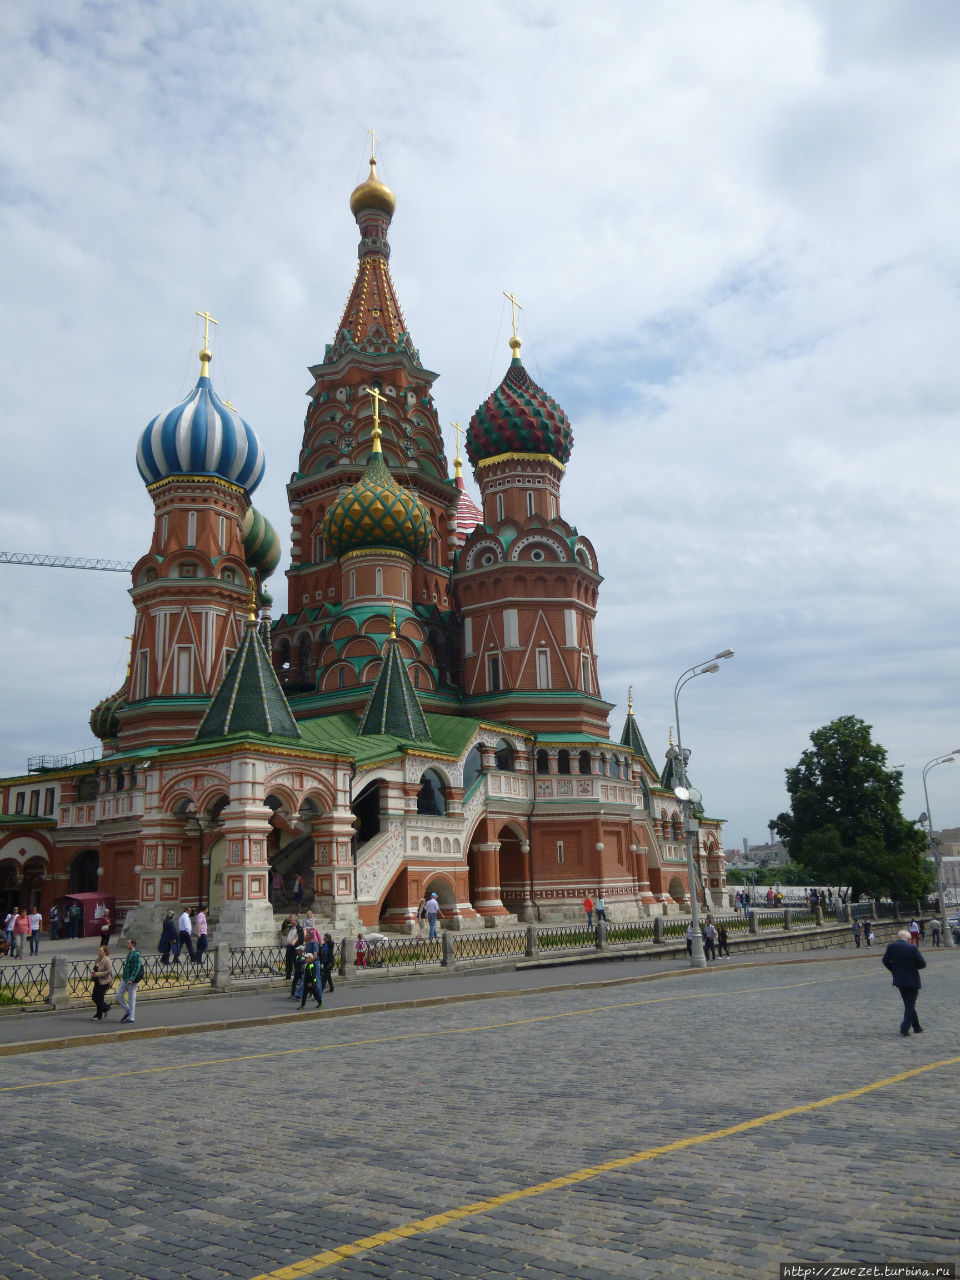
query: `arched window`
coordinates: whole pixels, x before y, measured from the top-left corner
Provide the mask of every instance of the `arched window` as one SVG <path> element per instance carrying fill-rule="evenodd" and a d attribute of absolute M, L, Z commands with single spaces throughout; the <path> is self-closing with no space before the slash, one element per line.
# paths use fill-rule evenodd
<path fill-rule="evenodd" d="M 375 573 L 375 593 L 378 598 L 383 596 L 383 571 L 381 567 L 377 567 Z"/>
<path fill-rule="evenodd" d="M 311 637 L 308 635 L 304 635 L 299 639 L 298 650 L 298 658 L 299 672 L 302 679 L 308 679 L 311 667 L 312 645 Z"/>
<path fill-rule="evenodd" d="M 566 749 L 562 749 L 558 752 L 557 773 L 562 774 L 569 775 L 571 771 L 570 762 L 570 752 Z"/>
<path fill-rule="evenodd" d="M 495 755 L 496 769 L 504 771 L 514 771 L 515 767 L 515 760 L 513 747 L 504 739 L 500 739 L 495 746 Z"/>
<path fill-rule="evenodd" d="M 446 805 L 445 784 L 436 770 L 427 769 L 421 777 L 421 783 L 417 798 L 417 812 L 424 815 L 445 816 L 446 812 Z"/>
<path fill-rule="evenodd" d="M 579 754 L 579 773 L 586 775 L 591 773 L 591 757 L 589 751 L 583 749 Z"/>
<path fill-rule="evenodd" d="M 542 749 L 537 751 L 536 756 L 536 772 L 539 774 L 547 774 L 549 771 L 549 759 L 547 750 Z"/>
<path fill-rule="evenodd" d="M 612 756 L 604 757 L 605 766 L 605 770 L 608 776 L 613 777 L 617 776 L 616 762 Z"/>
<path fill-rule="evenodd" d="M 480 744 L 475 744 L 468 753 L 464 762 L 464 770 L 463 783 L 464 791 L 468 790 L 482 773 L 482 749 Z"/>

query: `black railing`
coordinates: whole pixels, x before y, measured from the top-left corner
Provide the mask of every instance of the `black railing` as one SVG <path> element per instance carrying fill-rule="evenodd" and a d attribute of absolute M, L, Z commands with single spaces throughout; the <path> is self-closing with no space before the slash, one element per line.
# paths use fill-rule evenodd
<path fill-rule="evenodd" d="M 285 978 L 285 945 L 238 948 L 230 948 L 229 972 L 232 978 Z"/>
<path fill-rule="evenodd" d="M 354 954 L 347 957 L 347 964 L 352 963 L 358 970 L 397 967 L 415 967 L 421 965 L 440 965 L 442 960 L 442 945 L 439 938 L 432 941 L 424 938 L 392 937 L 381 940 L 366 938 L 366 952 L 357 952 L 354 944 Z"/>
<path fill-rule="evenodd" d="M 501 956 L 511 956 L 524 955 L 526 951 L 526 931 L 492 931 L 486 930 L 481 933 L 459 933 L 453 935 L 454 955 L 457 960 L 485 959 Z"/>
<path fill-rule="evenodd" d="M 607 924 L 607 941 L 612 945 L 617 945 L 652 941 L 654 934 L 654 922 L 651 917 L 640 921 L 620 922 L 615 921 Z"/>
<path fill-rule="evenodd" d="M 581 925 L 547 926 L 537 928 L 537 949 L 543 951 L 584 948 L 595 946 L 595 929 L 585 923 Z"/>
<path fill-rule="evenodd" d="M 0 1003 L 31 1003 L 43 1001 L 47 995 L 49 983 L 49 965 L 45 963 L 21 963 L 0 965 Z"/>

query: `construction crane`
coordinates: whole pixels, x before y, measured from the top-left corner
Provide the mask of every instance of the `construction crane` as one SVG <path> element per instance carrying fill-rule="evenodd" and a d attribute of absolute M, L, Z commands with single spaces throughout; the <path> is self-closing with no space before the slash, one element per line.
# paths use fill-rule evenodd
<path fill-rule="evenodd" d="M 133 562 L 77 557 L 62 555 L 48 555 L 37 553 L 28 553 L 0 551 L 0 564 L 19 564 L 31 566 L 91 570 L 108 572 L 127 573 L 133 570 Z"/>

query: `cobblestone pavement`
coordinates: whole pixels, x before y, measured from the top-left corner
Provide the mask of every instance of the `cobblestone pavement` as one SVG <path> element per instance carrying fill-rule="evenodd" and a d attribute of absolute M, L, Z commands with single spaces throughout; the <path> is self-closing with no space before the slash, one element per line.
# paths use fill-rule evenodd
<path fill-rule="evenodd" d="M 53 1050 L 0 1060 L 0 1138 L 6 1158 L 0 1193 L 0 1273 L 8 1280 L 150 1280 L 295 1277 L 488 1278 L 611 1280 L 620 1277 L 776 1277 L 779 1263 L 791 1261 L 956 1263 L 960 1236 L 960 1157 L 957 1153 L 956 1101 L 960 1062 L 960 956 L 929 954 L 919 1009 L 926 1033 L 905 1039 L 897 1034 L 901 1005 L 878 958 L 726 970 L 599 990 L 539 991 L 511 998 L 334 1018 L 305 1016 L 297 1023 Z M 569 1182 L 567 1176 L 620 1159 L 624 1163 Z M 368 1244 L 331 1260 L 330 1251 L 363 1240 Z M 436 1217 L 487 1201 L 465 1216 Z M 709 1137 L 768 1116 L 763 1124 Z M 517 1196 L 555 1178 L 562 1184 Z"/>

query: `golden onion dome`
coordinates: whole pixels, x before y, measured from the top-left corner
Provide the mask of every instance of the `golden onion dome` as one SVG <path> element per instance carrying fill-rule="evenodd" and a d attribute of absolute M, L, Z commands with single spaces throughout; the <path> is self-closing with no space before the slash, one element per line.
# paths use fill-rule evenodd
<path fill-rule="evenodd" d="M 356 216 L 362 210 L 372 208 L 382 210 L 392 217 L 396 206 L 396 199 L 392 190 L 377 178 L 375 157 L 370 158 L 370 174 L 367 180 L 358 185 L 351 194 L 350 203 L 351 212 Z"/>
<path fill-rule="evenodd" d="M 323 522 L 323 535 L 328 551 L 339 558 L 350 551 L 382 548 L 400 550 L 416 558 L 424 557 L 433 529 L 429 511 L 414 493 L 394 480 L 381 452 L 379 426 L 374 427 L 373 451 L 365 472 L 357 482 L 343 491 L 328 509 Z"/>

